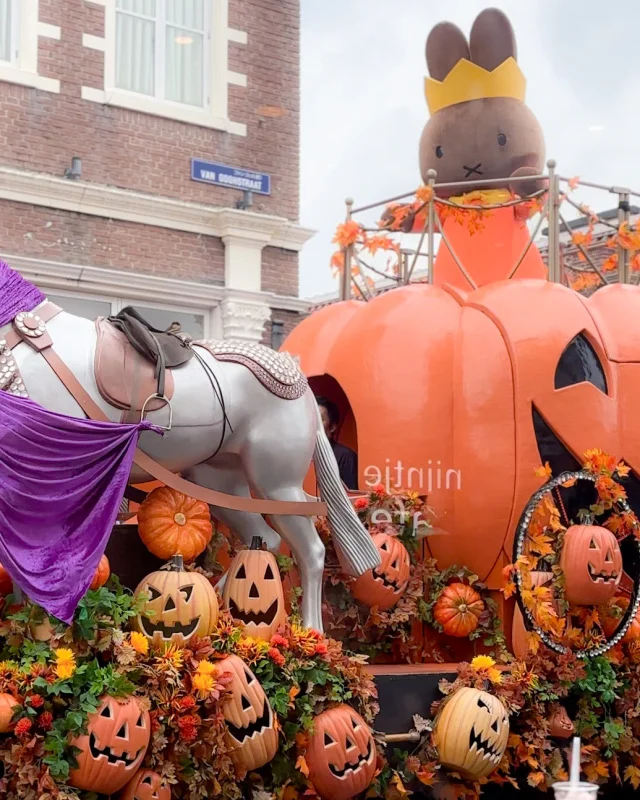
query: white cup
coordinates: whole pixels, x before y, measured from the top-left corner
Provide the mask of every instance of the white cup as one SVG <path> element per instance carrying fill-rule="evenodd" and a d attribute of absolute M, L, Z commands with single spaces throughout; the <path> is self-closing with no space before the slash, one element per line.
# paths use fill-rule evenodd
<path fill-rule="evenodd" d="M 596 800 L 599 788 L 597 784 L 583 782 L 573 785 L 569 782 L 559 782 L 552 785 L 555 796 L 555 800 Z"/>

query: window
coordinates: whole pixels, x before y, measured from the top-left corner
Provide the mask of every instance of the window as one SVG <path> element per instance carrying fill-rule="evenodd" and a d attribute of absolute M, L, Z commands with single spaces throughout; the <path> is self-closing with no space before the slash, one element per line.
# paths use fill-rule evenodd
<path fill-rule="evenodd" d="M 154 97 L 161 100 L 202 108 L 206 101 L 205 64 L 208 60 L 208 13 L 206 0 L 116 0 L 116 65 L 115 78 L 116 88 Z"/>
<path fill-rule="evenodd" d="M 275 351 L 280 349 L 285 339 L 284 322 L 276 320 L 273 320 L 271 326 L 271 346 Z"/>
<path fill-rule="evenodd" d="M 0 62 L 14 63 L 17 59 L 17 52 L 19 16 L 19 5 L 17 0 L 0 0 Z"/>
<path fill-rule="evenodd" d="M 87 299 L 80 296 L 60 296 L 52 294 L 47 294 L 48 300 L 60 307 L 65 311 L 73 315 L 82 317 L 93 320 L 111 315 L 112 311 L 112 302 L 108 300 L 99 300 Z"/>

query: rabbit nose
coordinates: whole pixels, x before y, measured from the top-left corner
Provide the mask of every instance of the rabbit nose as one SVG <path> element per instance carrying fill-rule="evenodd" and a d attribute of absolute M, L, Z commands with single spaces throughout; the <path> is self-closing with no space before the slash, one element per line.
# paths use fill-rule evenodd
<path fill-rule="evenodd" d="M 469 177 L 473 174 L 481 175 L 483 174 L 480 168 L 483 164 L 479 163 L 475 167 L 470 167 L 463 164 L 463 168 L 466 172 L 465 178 Z"/>

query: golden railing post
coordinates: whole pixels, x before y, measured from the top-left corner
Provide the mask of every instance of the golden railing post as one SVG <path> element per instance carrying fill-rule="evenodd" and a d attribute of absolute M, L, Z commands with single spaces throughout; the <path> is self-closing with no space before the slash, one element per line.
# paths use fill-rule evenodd
<path fill-rule="evenodd" d="M 559 217 L 559 181 L 556 172 L 556 160 L 550 159 L 547 163 L 549 179 L 548 220 L 548 262 L 549 280 L 553 282 L 558 282 L 560 278 L 559 261 L 560 230 Z"/>
<path fill-rule="evenodd" d="M 437 172 L 433 169 L 429 169 L 427 174 L 428 180 L 427 182 L 432 194 L 428 204 L 427 239 L 428 253 L 428 283 L 433 285 L 434 253 L 434 239 L 435 217 L 434 187 L 437 177 Z"/>
<path fill-rule="evenodd" d="M 343 258 L 344 262 L 340 286 L 340 299 L 343 301 L 349 300 L 351 296 L 351 269 L 352 253 L 350 245 L 343 249 Z M 346 222 L 350 221 L 352 217 L 352 212 L 354 201 L 352 198 L 346 198 L 345 202 L 346 206 Z"/>
<path fill-rule="evenodd" d="M 629 251 L 621 246 L 619 242 L 617 247 L 618 261 L 618 277 L 619 283 L 626 284 L 630 282 L 629 265 Z M 619 201 L 618 208 L 618 222 L 621 227 L 625 222 L 628 226 L 630 215 L 630 196 L 629 192 L 622 189 L 618 189 L 618 197 Z"/>

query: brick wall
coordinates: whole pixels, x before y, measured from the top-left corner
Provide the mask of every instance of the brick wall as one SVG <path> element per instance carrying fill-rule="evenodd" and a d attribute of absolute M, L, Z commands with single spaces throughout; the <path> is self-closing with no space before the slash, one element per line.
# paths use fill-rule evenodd
<path fill-rule="evenodd" d="M 268 247 L 263 250 L 262 257 L 261 290 L 285 296 L 298 296 L 298 253 L 274 247 Z"/>
<path fill-rule="evenodd" d="M 245 137 L 82 100 L 81 86 L 103 89 L 103 54 L 82 46 L 82 33 L 104 36 L 104 7 L 79 0 L 40 0 L 40 20 L 62 27 L 61 41 L 39 39 L 39 72 L 44 76 L 61 80 L 61 94 L 57 95 L 0 82 L 0 163 L 62 175 L 74 154 L 83 158 L 83 179 L 124 188 L 224 206 L 232 205 L 239 193 L 190 181 L 190 158 L 201 157 L 272 174 L 272 197 L 255 197 L 253 210 L 298 219 L 299 195 L 299 0 L 230 0 L 230 25 L 248 33 L 248 45 L 229 43 L 229 69 L 248 75 L 248 88 L 229 86 L 229 110 L 231 119 L 249 126 Z M 257 110 L 264 105 L 282 107 L 286 113 L 281 118 L 260 118 Z"/>
<path fill-rule="evenodd" d="M 272 309 L 272 319 L 266 323 L 263 333 L 262 343 L 271 347 L 272 335 L 272 321 L 280 321 L 284 323 L 283 330 L 284 334 L 283 339 L 287 337 L 296 325 L 300 323 L 306 316 L 295 312 L 276 309 Z"/>
<path fill-rule="evenodd" d="M 17 203 L 2 201 L 0 205 L 0 245 L 2 252 L 46 260 L 128 270 L 208 283 L 224 284 L 224 246 L 219 238 L 139 224 L 106 219 Z"/>

